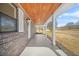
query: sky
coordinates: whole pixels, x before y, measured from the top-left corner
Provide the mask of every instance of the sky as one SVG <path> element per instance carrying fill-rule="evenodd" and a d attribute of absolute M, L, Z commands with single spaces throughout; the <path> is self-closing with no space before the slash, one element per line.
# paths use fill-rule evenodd
<path fill-rule="evenodd" d="M 60 27 L 64 26 L 68 23 L 71 22 L 75 23 L 79 21 L 79 4 L 75 4 L 72 8 L 66 11 L 66 12 L 62 14 L 57 17 L 57 23 L 58 25 L 56 26 Z"/>

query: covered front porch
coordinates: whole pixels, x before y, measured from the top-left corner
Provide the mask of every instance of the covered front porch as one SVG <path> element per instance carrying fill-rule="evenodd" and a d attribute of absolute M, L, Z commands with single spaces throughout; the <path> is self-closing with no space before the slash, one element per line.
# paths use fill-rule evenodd
<path fill-rule="evenodd" d="M 0 55 L 13 55 L 28 56 L 67 56 L 68 54 L 62 49 L 61 49 L 59 45 L 61 45 L 57 42 L 56 33 L 57 29 L 56 28 L 56 23 L 57 17 L 61 14 L 65 12 L 69 9 L 73 7 L 74 5 L 73 3 L 69 4 L 69 3 L 64 4 L 66 3 L 59 3 L 43 4 L 38 3 L 40 4 L 21 3 L 16 3 L 18 4 L 10 4 L 14 9 L 13 5 L 16 6 L 16 10 L 14 10 L 14 14 L 17 14 L 13 16 L 12 15 L 10 16 L 16 18 L 17 22 L 17 27 L 16 25 L 17 30 L 16 31 L 5 33 L 7 32 L 3 33 L 0 33 L 2 35 L 0 35 L 2 40 L 0 44 L 1 45 L 0 48 L 1 46 L 0 53 L 1 51 Z"/>

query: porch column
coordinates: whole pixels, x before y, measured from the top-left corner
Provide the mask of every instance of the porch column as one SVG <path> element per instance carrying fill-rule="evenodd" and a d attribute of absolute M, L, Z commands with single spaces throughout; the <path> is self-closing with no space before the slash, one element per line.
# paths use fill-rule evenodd
<path fill-rule="evenodd" d="M 45 32 L 47 38 L 47 25 L 45 25 Z"/>
<path fill-rule="evenodd" d="M 46 26 L 42 25 L 43 30 L 43 34 L 45 34 L 45 27 Z"/>
<path fill-rule="evenodd" d="M 56 31 L 55 27 L 56 29 L 55 25 L 56 21 L 55 23 L 56 19 L 55 21 L 55 16 L 52 16 L 53 24 L 53 28 L 52 35 L 53 33 L 52 44 L 55 45 L 56 45 L 56 33 L 54 32 Z"/>
<path fill-rule="evenodd" d="M 18 32 L 24 32 L 24 13 L 19 7 L 18 10 Z"/>
<path fill-rule="evenodd" d="M 32 38 L 31 37 L 31 20 L 28 20 L 28 39 Z"/>

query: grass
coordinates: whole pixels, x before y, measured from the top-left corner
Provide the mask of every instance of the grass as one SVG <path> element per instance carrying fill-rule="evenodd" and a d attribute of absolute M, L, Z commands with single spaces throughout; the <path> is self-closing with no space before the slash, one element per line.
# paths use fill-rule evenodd
<path fill-rule="evenodd" d="M 59 30 L 55 32 L 57 33 L 56 34 L 57 42 L 61 43 L 62 45 L 70 51 L 77 55 L 79 55 L 79 30 L 61 30 L 63 31 Z"/>

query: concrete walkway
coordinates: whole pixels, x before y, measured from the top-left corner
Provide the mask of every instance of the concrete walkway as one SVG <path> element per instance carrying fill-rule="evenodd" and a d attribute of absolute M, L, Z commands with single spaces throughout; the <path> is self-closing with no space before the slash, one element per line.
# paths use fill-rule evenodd
<path fill-rule="evenodd" d="M 26 47 L 22 54 L 20 55 L 23 56 L 58 56 L 54 53 L 56 52 L 53 52 L 50 48 L 44 47 Z"/>
<path fill-rule="evenodd" d="M 51 43 L 51 42 L 47 37 L 46 35 L 40 34 L 36 34 L 34 38 L 32 38 L 28 45 L 30 47 L 49 47 Z"/>
<path fill-rule="evenodd" d="M 56 56 L 59 55 L 56 51 L 59 51 L 60 54 L 62 54 L 62 55 L 66 55 L 65 53 L 61 52 L 61 50 L 58 49 L 57 47 L 54 47 L 51 45 L 51 41 L 46 37 L 46 35 L 43 35 L 43 34 L 36 34 L 35 37 L 30 40 L 26 48 L 25 48 L 25 50 L 21 53 L 21 56 Z M 55 50 L 57 50 L 55 51 Z"/>

